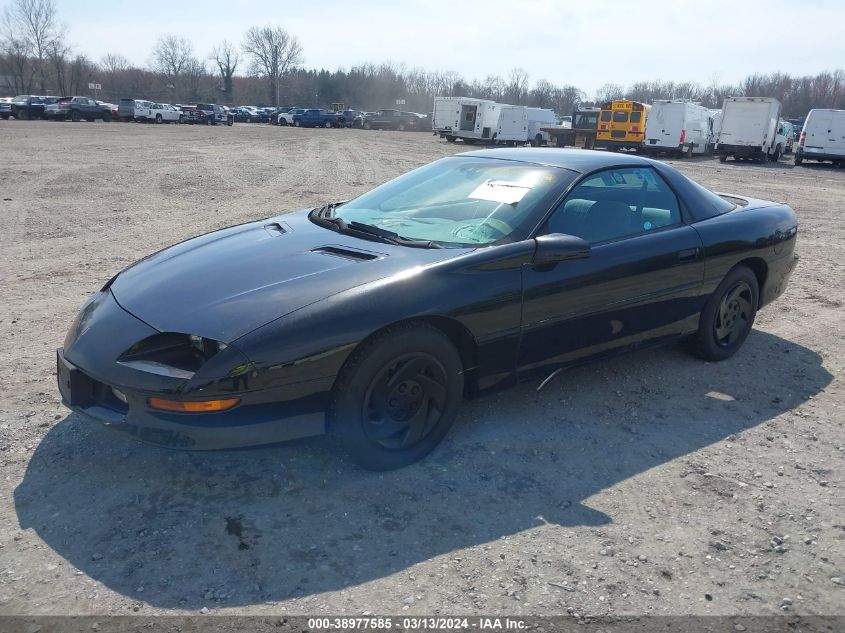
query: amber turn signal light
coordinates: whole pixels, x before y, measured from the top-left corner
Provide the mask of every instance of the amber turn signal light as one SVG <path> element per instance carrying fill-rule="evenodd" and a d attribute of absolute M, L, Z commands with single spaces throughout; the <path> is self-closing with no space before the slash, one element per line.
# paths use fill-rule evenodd
<path fill-rule="evenodd" d="M 236 405 L 241 400 L 238 398 L 233 398 L 216 400 L 196 401 L 176 401 L 158 398 L 148 398 L 148 404 L 153 408 L 168 411 L 193 413 L 208 412 L 217 412 L 229 409 Z"/>

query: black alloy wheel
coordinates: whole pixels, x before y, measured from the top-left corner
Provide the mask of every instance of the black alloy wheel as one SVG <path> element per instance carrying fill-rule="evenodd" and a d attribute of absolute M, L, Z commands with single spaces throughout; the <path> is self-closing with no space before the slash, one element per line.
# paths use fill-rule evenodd
<path fill-rule="evenodd" d="M 752 329 L 759 303 L 759 285 L 755 275 L 747 266 L 739 265 L 729 272 L 707 302 L 700 316 L 699 329 L 695 339 L 695 350 L 699 356 L 707 360 L 716 361 L 724 360 L 730 357 L 742 346 Z"/>
<path fill-rule="evenodd" d="M 327 412 L 328 430 L 355 463 L 370 470 L 390 470 L 408 465 L 423 458 L 441 441 L 451 427 L 462 399 L 464 386 L 463 364 L 454 345 L 442 331 L 423 323 L 403 323 L 387 328 L 364 341 L 349 358 L 337 378 Z"/>
<path fill-rule="evenodd" d="M 365 395 L 362 413 L 365 433 L 376 444 L 391 450 L 413 447 L 430 433 L 442 416 L 446 405 L 447 381 L 444 367 L 435 357 L 422 352 L 402 355 L 385 367 L 372 379 Z"/>

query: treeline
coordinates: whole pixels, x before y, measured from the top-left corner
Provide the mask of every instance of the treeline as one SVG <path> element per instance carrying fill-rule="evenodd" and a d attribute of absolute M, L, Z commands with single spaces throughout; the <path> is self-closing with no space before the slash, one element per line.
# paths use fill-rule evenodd
<path fill-rule="evenodd" d="M 302 66 L 303 52 L 299 40 L 280 26 L 258 26 L 248 29 L 239 46 L 225 40 L 201 57 L 187 38 L 165 34 L 154 44 L 147 66 L 136 66 L 120 53 L 107 54 L 98 63 L 71 48 L 59 23 L 55 0 L 10 0 L 0 23 L 0 90 L 17 94 L 89 95 L 88 83 L 102 84 L 95 98 L 113 102 L 126 97 L 174 103 L 216 102 L 232 105 L 291 105 L 330 107 L 333 102 L 364 110 L 392 107 L 401 99 L 400 109 L 428 113 L 436 96 L 468 96 L 553 109 L 560 114 L 572 113 L 573 108 L 625 97 L 648 103 L 658 99 L 691 99 L 711 108 L 719 108 L 726 96 L 768 96 L 780 99 L 786 117 L 803 117 L 811 108 L 845 108 L 845 71 L 841 70 L 797 77 L 782 73 L 754 74 L 735 85 L 725 85 L 714 79 L 705 84 L 693 82 L 645 81 L 625 86 L 606 82 L 591 96 L 573 85 L 557 85 L 541 78 L 534 81 L 527 70 L 514 67 L 506 76 L 490 75 L 482 79 L 468 79 L 455 72 L 429 71 L 393 63 L 365 64 L 335 71 L 306 69 Z"/>

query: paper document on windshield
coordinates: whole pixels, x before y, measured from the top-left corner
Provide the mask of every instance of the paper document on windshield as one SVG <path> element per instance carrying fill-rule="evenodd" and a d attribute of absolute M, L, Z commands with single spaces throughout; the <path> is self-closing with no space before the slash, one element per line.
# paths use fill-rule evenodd
<path fill-rule="evenodd" d="M 505 204 L 514 205 L 520 202 L 525 195 L 530 191 L 531 187 L 519 182 L 515 182 L 488 180 L 483 183 L 468 195 L 470 199 L 486 200 Z"/>

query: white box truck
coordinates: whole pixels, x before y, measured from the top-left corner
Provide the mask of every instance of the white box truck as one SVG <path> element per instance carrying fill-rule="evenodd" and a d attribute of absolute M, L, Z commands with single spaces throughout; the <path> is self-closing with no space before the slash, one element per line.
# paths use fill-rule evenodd
<path fill-rule="evenodd" d="M 550 133 L 541 129 L 556 124 L 557 118 L 553 110 L 524 106 L 502 106 L 494 139 L 495 144 L 524 144 L 529 142 L 534 146 L 539 146 L 550 143 Z"/>
<path fill-rule="evenodd" d="M 776 98 L 762 97 L 730 97 L 725 99 L 722 109 L 722 118 L 715 148 L 721 162 L 725 162 L 729 156 L 739 159 L 754 159 L 764 164 L 767 160 L 777 161 L 783 151 L 783 137 L 779 137 L 782 144 L 778 144 L 778 131 L 781 108 L 780 102 Z"/>
<path fill-rule="evenodd" d="M 645 136 L 642 151 L 651 154 L 669 153 L 688 158 L 694 154 L 704 154 L 710 152 L 711 126 L 711 111 L 697 103 L 681 100 L 657 100 L 652 103 L 652 107 L 646 121 Z"/>
<path fill-rule="evenodd" d="M 795 165 L 801 165 L 804 160 L 829 161 L 841 167 L 845 165 L 845 110 L 825 109 L 813 109 L 808 113 L 799 137 L 799 141 L 794 160 Z"/>
<path fill-rule="evenodd" d="M 493 137 L 498 126 L 500 112 L 503 105 L 490 100 L 462 97 L 435 97 L 432 121 L 433 133 L 450 142 L 460 139 L 469 144 L 480 142 L 493 142 Z"/>

